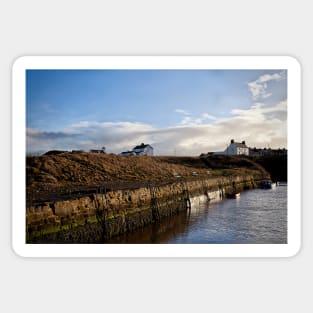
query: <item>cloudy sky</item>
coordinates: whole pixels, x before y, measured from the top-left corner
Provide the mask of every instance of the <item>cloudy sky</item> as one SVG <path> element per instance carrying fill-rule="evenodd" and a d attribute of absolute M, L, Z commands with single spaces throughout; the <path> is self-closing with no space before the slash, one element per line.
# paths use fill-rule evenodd
<path fill-rule="evenodd" d="M 54 149 L 66 150 L 81 149 L 99 149 L 104 145 L 108 152 L 118 153 L 127 150 L 131 150 L 134 146 L 143 142 L 151 144 L 158 155 L 198 155 L 203 152 L 224 150 L 232 138 L 240 142 L 244 139 L 249 147 L 287 148 L 287 71 L 283 70 L 27 70 L 26 92 L 27 153 L 41 153 Z"/>

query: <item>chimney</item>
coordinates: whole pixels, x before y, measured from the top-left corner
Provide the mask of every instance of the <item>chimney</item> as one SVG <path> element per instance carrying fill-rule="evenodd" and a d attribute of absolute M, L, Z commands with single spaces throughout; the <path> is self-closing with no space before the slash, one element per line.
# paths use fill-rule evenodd
<path fill-rule="evenodd" d="M 242 144 L 245 145 L 245 141 L 242 141 Z"/>
<path fill-rule="evenodd" d="M 231 139 L 231 144 L 233 144 L 234 143 L 234 139 Z"/>

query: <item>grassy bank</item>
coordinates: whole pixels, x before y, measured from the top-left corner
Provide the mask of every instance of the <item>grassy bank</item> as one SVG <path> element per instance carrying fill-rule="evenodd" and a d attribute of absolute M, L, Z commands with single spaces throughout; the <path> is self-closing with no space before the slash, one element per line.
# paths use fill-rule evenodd
<path fill-rule="evenodd" d="M 255 161 L 235 156 L 215 156 L 201 157 L 147 156 L 132 156 L 124 157 L 111 154 L 79 153 L 65 153 L 57 155 L 48 155 L 36 157 L 27 157 L 26 162 L 26 172 L 27 186 L 38 187 L 51 186 L 49 187 L 78 185 L 85 186 L 97 184 L 106 181 L 147 181 L 158 182 L 172 180 L 180 177 L 188 179 L 198 176 L 205 177 L 213 177 L 239 175 L 267 175 L 266 170 Z"/>

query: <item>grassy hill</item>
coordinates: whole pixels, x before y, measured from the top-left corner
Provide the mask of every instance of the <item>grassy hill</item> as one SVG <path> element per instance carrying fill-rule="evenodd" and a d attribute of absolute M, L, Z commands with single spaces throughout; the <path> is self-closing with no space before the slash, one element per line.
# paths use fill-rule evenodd
<path fill-rule="evenodd" d="M 253 174 L 257 173 L 266 174 L 265 170 L 255 162 L 241 157 L 229 156 L 187 157 L 164 156 L 160 157 L 138 156 L 130 156 L 126 157 L 110 154 L 82 153 L 75 153 L 65 152 L 67 153 L 44 155 L 45 156 L 27 157 L 26 162 L 26 172 L 27 186 L 42 186 L 46 185 L 53 186 L 84 185 L 90 185 L 100 183 L 104 181 L 161 181 L 174 179 L 178 176 L 189 178 L 196 176 L 225 176 L 235 174 Z"/>

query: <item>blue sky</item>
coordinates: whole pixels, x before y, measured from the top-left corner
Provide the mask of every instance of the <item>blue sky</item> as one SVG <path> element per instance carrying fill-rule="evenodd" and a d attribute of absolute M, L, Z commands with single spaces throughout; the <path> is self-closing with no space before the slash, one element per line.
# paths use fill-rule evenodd
<path fill-rule="evenodd" d="M 27 70 L 26 91 L 27 153 L 43 152 L 53 149 L 82 149 L 87 150 L 106 146 L 108 152 L 118 153 L 122 151 L 132 149 L 134 145 L 144 142 L 154 146 L 156 154 L 165 154 L 196 155 L 203 152 L 223 150 L 232 137 L 238 141 L 246 140 L 248 146 L 267 147 L 286 147 L 287 81 L 287 72 L 283 70 Z"/>

